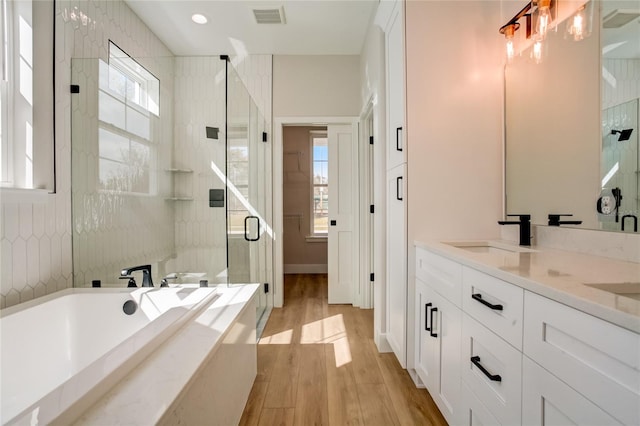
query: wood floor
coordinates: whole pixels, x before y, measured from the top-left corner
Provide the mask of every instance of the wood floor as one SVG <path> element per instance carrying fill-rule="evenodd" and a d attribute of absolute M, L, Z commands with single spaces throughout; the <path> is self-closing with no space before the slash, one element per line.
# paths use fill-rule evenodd
<path fill-rule="evenodd" d="M 240 424 L 249 425 L 447 425 L 426 390 L 416 388 L 406 371 L 401 368 L 394 355 L 390 353 L 379 354 L 373 340 L 373 311 L 356 308 L 346 305 L 327 305 L 327 275 L 285 275 L 285 308 L 273 310 L 258 345 L 258 373 Z"/>

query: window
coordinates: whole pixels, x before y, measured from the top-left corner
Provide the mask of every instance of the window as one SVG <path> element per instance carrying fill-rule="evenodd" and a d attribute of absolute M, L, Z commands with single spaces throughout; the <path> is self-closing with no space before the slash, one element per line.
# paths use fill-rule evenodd
<path fill-rule="evenodd" d="M 329 198 L 328 185 L 328 140 L 326 132 L 311 131 L 312 173 L 312 215 L 311 232 L 313 236 L 326 236 L 328 233 L 328 202 Z"/>
<path fill-rule="evenodd" d="M 151 172 L 155 163 L 154 125 L 159 114 L 159 80 L 114 44 L 109 44 L 109 64 L 100 61 L 99 90 L 98 98 L 99 106 L 98 116 L 99 120 L 99 189 L 140 194 L 155 194 L 155 183 Z"/>
<path fill-rule="evenodd" d="M 53 68 L 52 45 L 52 26 L 53 2 L 0 0 L 0 54 L 2 61 L 0 72 L 0 186 L 26 189 L 41 188 L 52 189 L 54 185 L 53 178 L 53 85 L 51 73 Z"/>

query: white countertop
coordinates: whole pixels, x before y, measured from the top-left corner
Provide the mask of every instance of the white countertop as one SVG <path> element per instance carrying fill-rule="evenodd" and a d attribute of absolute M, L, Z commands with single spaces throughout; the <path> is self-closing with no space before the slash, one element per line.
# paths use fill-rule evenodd
<path fill-rule="evenodd" d="M 531 251 L 495 253 L 474 252 L 441 242 L 423 242 L 415 241 L 416 246 L 449 258 L 465 265 L 533 292 L 628 329 L 640 334 L 640 301 L 586 285 L 601 283 L 640 283 L 640 264 L 636 263 L 538 246 L 530 246 Z M 495 241 L 497 245 L 519 247 L 511 242 Z"/>
<path fill-rule="evenodd" d="M 259 287 L 258 283 L 245 285 L 219 286 L 220 296 L 166 342 L 123 380 L 104 394 L 99 402 L 95 404 L 77 419 L 74 424 L 141 425 L 156 424 L 204 362 L 220 345 L 231 325 L 239 318 Z"/>

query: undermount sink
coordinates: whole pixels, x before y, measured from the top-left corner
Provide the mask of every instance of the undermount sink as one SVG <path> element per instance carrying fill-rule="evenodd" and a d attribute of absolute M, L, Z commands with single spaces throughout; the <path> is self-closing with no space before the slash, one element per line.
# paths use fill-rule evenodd
<path fill-rule="evenodd" d="M 624 282 L 622 283 L 585 283 L 585 285 L 591 287 L 606 291 L 617 295 L 631 298 L 640 301 L 640 282 Z"/>
<path fill-rule="evenodd" d="M 492 241 L 456 241 L 452 242 L 443 242 L 443 243 L 457 248 L 476 253 L 504 254 L 511 253 L 523 253 L 536 252 L 534 250 L 523 247 Z"/>

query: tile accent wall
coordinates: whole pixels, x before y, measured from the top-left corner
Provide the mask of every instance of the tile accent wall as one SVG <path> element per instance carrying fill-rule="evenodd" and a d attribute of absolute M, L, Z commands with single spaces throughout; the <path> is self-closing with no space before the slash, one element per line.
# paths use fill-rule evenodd
<path fill-rule="evenodd" d="M 174 173 L 176 195 L 188 197 L 193 201 L 174 201 L 175 217 L 175 259 L 168 262 L 166 272 L 188 272 L 202 274 L 211 282 L 226 280 L 226 208 L 209 208 L 209 189 L 224 189 L 225 157 L 225 63 L 217 57 L 205 57 L 187 58 L 177 57 L 176 61 L 175 88 L 174 168 L 193 170 L 193 173 Z M 218 139 L 207 139 L 205 133 L 205 126 L 220 128 Z"/>
<path fill-rule="evenodd" d="M 603 59 L 602 63 L 603 71 L 602 96 L 603 110 L 629 101 L 640 97 L 640 59 Z"/>
<path fill-rule="evenodd" d="M 84 1 L 56 1 L 56 137 L 57 193 L 46 196 L 44 203 L 12 203 L 2 200 L 2 210 L 0 243 L 2 262 L 0 281 L 0 308 L 11 306 L 46 294 L 72 286 L 71 163 L 71 100 L 68 88 L 71 80 L 71 58 L 98 58 L 107 59 L 109 38 L 134 57 L 163 57 L 172 56 L 171 52 L 159 41 L 124 2 L 107 0 L 99 1 L 88 0 Z M 118 247 L 104 247 L 105 251 Z"/>
<path fill-rule="evenodd" d="M 140 58 L 146 67 L 154 67 L 152 58 L 174 58 L 172 53 L 121 0 L 84 0 L 80 1 L 58 0 L 56 4 L 56 137 L 57 193 L 45 197 L 42 202 L 16 203 L 1 199 L 0 246 L 2 263 L 0 273 L 0 309 L 73 286 L 72 249 L 72 226 L 86 226 L 86 220 L 72 222 L 71 205 L 71 96 L 68 89 L 71 80 L 72 58 L 99 58 L 106 60 L 108 56 L 108 41 L 111 40 L 133 57 Z M 98 245 L 82 242 L 74 251 L 93 260 L 90 269 L 76 271 L 77 280 L 86 283 L 104 273 L 99 270 L 109 253 L 125 250 L 132 265 L 141 258 L 139 251 L 128 244 L 132 239 L 118 238 L 131 231 L 133 223 L 123 218 L 116 227 L 98 232 L 111 235 Z M 272 89 L 271 55 L 251 55 L 241 59 L 233 57 L 232 64 L 236 65 L 243 81 L 270 125 L 271 121 Z M 189 242 L 186 231 L 182 235 L 182 230 L 192 220 L 202 225 L 197 218 L 205 211 L 194 209 L 192 218 L 190 214 L 175 222 L 176 243 L 182 238 Z M 176 270 L 180 266 L 169 259 L 163 267 L 168 271 Z M 156 260 L 165 254 L 171 256 L 164 247 L 151 254 Z M 92 210 L 101 214 L 100 203 L 92 203 Z M 124 261 L 120 256 L 110 267 L 120 266 Z M 203 234 L 193 231 L 191 244 Z M 173 239 L 170 231 L 165 238 Z M 160 181 L 163 172 L 158 170 Z M 193 173 L 194 180 L 201 179 Z"/>

